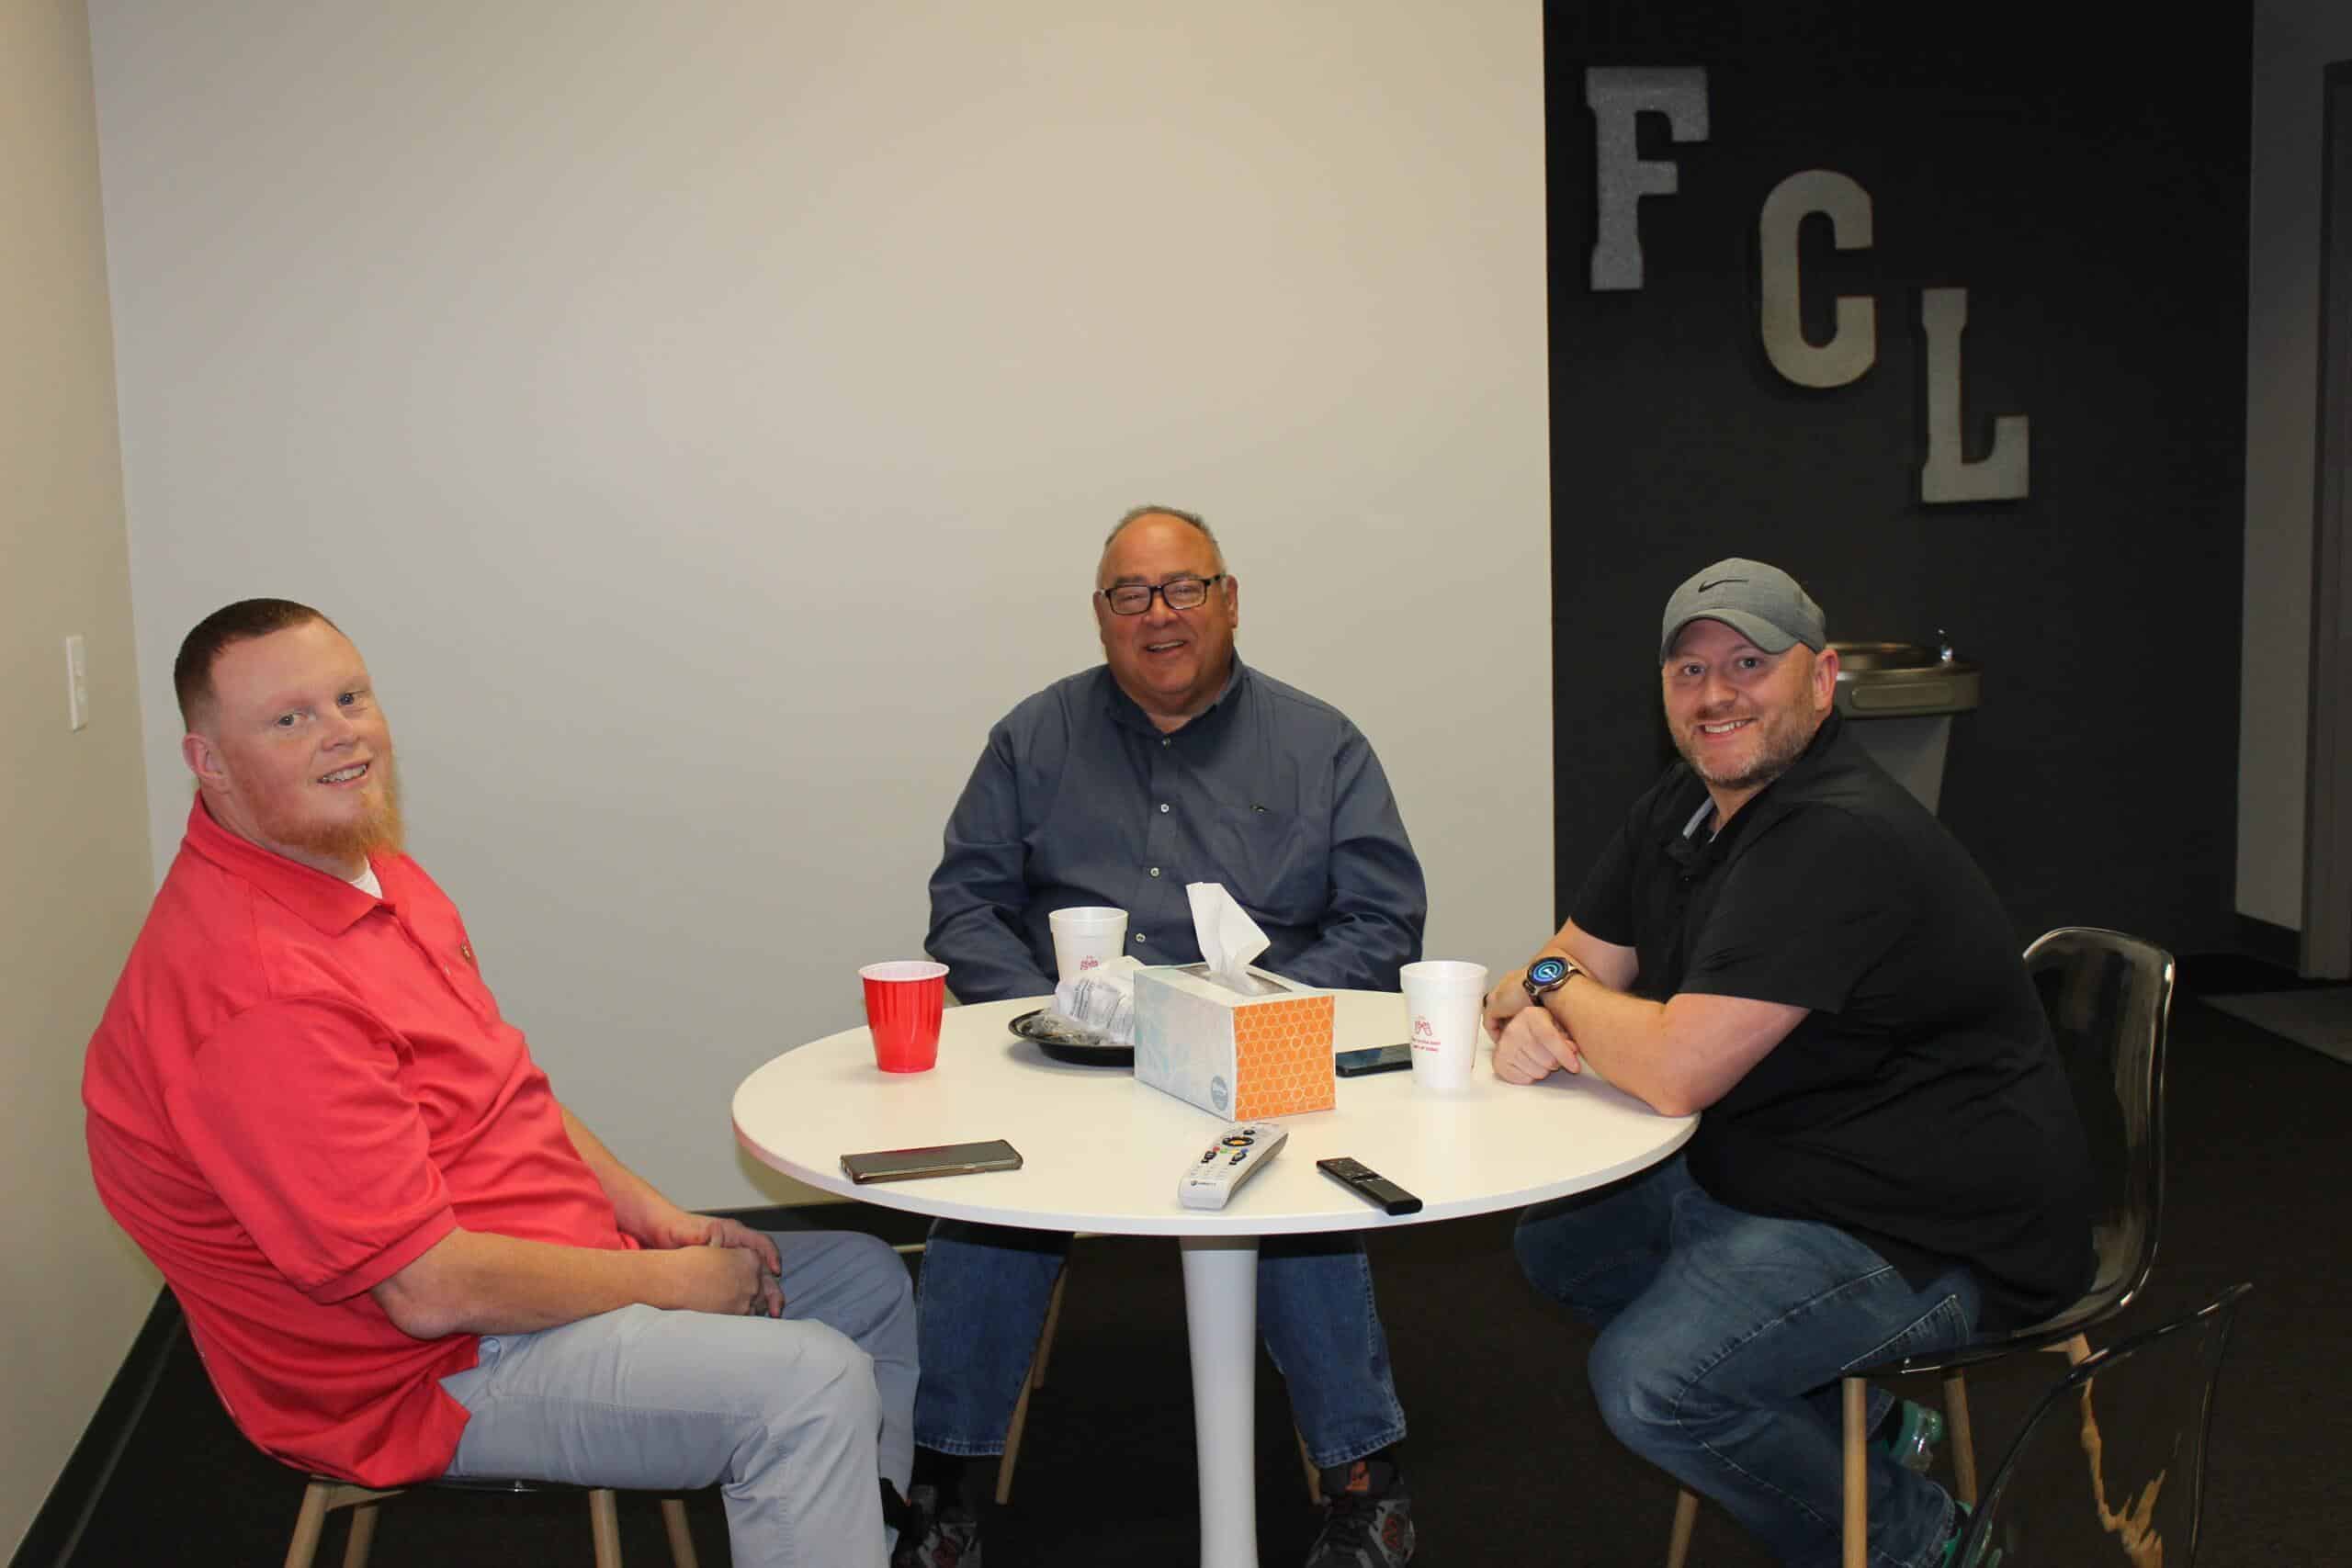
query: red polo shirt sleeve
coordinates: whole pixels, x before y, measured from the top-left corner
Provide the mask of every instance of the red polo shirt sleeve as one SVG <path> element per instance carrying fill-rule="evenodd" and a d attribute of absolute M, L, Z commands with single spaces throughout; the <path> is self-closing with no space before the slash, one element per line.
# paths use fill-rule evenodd
<path fill-rule="evenodd" d="M 260 1004 L 235 1016 L 204 1041 L 192 1055 L 190 1074 L 169 1091 L 172 1119 L 188 1155 L 272 1266 L 310 1299 L 326 1304 L 364 1292 L 404 1268 L 457 1227 L 450 1195 L 430 1154 L 431 1139 L 424 1113 L 400 1083 L 403 1045 L 379 1020 L 344 998 L 298 996 Z"/>

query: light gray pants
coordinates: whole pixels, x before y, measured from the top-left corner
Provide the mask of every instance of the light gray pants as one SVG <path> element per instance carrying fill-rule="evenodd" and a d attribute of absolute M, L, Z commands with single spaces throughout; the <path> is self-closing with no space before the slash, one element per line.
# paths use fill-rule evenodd
<path fill-rule="evenodd" d="M 448 1474 L 540 1479 L 593 1486 L 686 1490 L 718 1483 L 722 1488 L 737 1568 L 883 1567 L 887 1552 L 876 1475 L 905 1492 L 911 1465 L 911 1414 L 916 1381 L 916 1320 L 905 1265 L 887 1245 L 862 1234 L 776 1232 L 786 1311 L 782 1320 L 630 1307 L 536 1333 L 482 1337 L 479 1365 L 442 1382 L 470 1416 Z"/>

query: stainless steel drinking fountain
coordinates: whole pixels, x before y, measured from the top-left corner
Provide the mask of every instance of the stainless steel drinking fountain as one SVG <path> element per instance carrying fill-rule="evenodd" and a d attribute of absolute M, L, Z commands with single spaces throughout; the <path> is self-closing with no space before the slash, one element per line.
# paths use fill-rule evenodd
<path fill-rule="evenodd" d="M 1939 648 L 1899 642 L 1832 642 L 1841 660 L 1835 699 L 1836 711 L 1855 725 L 1856 737 L 1872 756 L 1931 811 L 1938 809 L 1952 714 L 1977 709 L 1981 699 L 1981 665 L 1955 654 L 1949 639 L 1939 633 Z"/>

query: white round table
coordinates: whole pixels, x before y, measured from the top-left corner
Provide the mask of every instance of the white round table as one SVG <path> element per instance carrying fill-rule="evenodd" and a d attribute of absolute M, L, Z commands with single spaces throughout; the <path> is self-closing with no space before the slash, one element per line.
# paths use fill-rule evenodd
<path fill-rule="evenodd" d="M 1178 1181 L 1225 1120 L 1139 1083 L 1126 1070 L 1061 1064 L 1008 1031 L 1009 1021 L 1050 1000 L 1043 998 L 948 1009 L 935 1069 L 912 1076 L 880 1073 L 862 1025 L 788 1051 L 749 1075 L 733 1098 L 738 1141 L 761 1161 L 816 1189 L 907 1212 L 1016 1227 L 1178 1237 L 1182 1252 L 1199 1457 L 1203 1568 L 1255 1568 L 1253 1455 L 1256 1240 L 1261 1235 L 1371 1230 L 1514 1208 L 1600 1186 L 1662 1160 L 1690 1137 L 1697 1119 L 1664 1117 L 1588 1073 L 1521 1088 L 1494 1078 L 1485 1048 L 1468 1087 L 1449 1092 L 1419 1089 L 1409 1071 L 1338 1079 L 1335 1109 L 1282 1119 L 1290 1135 L 1277 1156 L 1216 1213 L 1183 1209 Z M 1007 1139 L 1025 1160 L 1019 1170 L 858 1186 L 839 1167 L 843 1153 Z M 1394 992 L 1337 992 L 1336 1048 L 1395 1043 L 1407 1036 L 1402 998 Z M 1317 1169 L 1317 1158 L 1352 1156 L 1424 1200 L 1419 1213 L 1389 1217 Z"/>

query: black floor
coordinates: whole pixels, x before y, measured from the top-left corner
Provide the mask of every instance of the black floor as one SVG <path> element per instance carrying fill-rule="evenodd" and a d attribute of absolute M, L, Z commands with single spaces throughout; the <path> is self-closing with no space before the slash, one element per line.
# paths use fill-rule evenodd
<path fill-rule="evenodd" d="M 2351 1193 L 2352 1069 L 2183 998 L 2171 1034 L 2168 1206 L 2154 1280 L 2118 1334 L 2188 1310 L 2239 1279 L 2256 1281 L 2225 1370 L 2207 1495 L 2206 1568 L 2352 1562 L 2352 1346 L 2346 1346 L 2352 1260 L 2337 1225 Z M 1651 1563 L 1662 1559 L 1674 1490 L 1607 1436 L 1582 1384 L 1586 1333 L 1538 1302 L 1519 1280 L 1509 1250 L 1509 1216 L 1383 1232 L 1372 1237 L 1382 1308 L 1412 1430 L 1406 1455 L 1427 1565 Z M 1181 1284 L 1174 1248 L 1164 1242 L 1108 1239 L 1081 1244 L 1048 1385 L 1035 1401 L 1012 1501 L 988 1544 L 989 1568 L 1111 1562 L 1132 1568 L 1197 1562 L 1194 1479 Z M 300 1479 L 256 1454 L 228 1425 L 183 1335 L 73 1558 L 74 1565 L 275 1562 L 282 1559 L 300 1492 Z M 373 1560 L 386 1567 L 469 1568 L 590 1560 L 584 1503 L 568 1495 L 507 1499 L 424 1490 L 385 1506 Z M 1257 1445 L 1261 1560 L 1271 1566 L 1299 1562 L 1314 1531 L 1278 1380 L 1261 1364 Z M 2017 1360 L 1972 1379 L 1981 1461 L 1989 1474 L 2034 1396 L 2062 1370 L 2052 1357 Z M 1738 1568 L 1769 1561 L 1714 1509 L 1702 1510 L 1691 1562 L 1700 1568 Z M 634 1564 L 668 1562 L 652 1500 L 623 1498 L 624 1549 Z M 703 1562 L 728 1562 L 716 1495 L 691 1500 Z M 334 1525 L 320 1560 L 340 1562 L 341 1525 Z"/>

